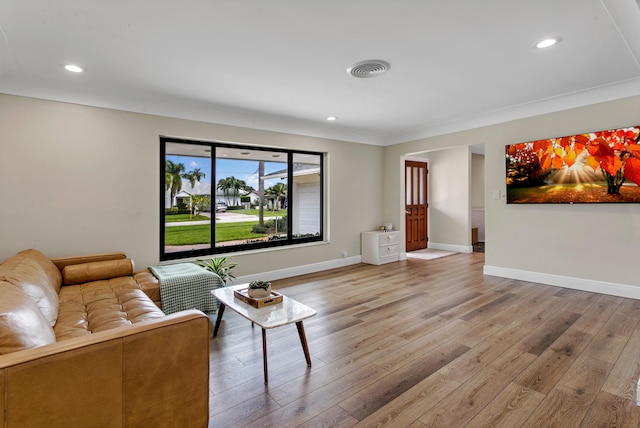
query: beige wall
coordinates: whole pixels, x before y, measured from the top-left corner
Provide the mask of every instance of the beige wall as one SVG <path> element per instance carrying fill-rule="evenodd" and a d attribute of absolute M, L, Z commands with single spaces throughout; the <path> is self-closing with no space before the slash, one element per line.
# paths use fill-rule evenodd
<path fill-rule="evenodd" d="M 340 259 L 344 249 L 349 256 L 360 255 L 359 232 L 391 221 L 396 227 L 404 224 L 402 169 L 404 156 L 477 144 L 485 144 L 485 184 L 486 266 L 563 277 L 639 287 L 640 283 L 635 267 L 640 249 L 640 204 L 558 205 L 507 205 L 504 199 L 493 200 L 493 190 L 505 191 L 504 145 L 517 142 L 640 124 L 640 96 L 384 147 L 380 147 L 96 108 L 4 95 L 0 95 L 0 183 L 0 261 L 24 248 L 36 247 L 53 257 L 80 253 L 122 250 L 134 258 L 139 267 L 157 263 L 159 254 L 159 134 L 328 152 L 327 204 L 329 212 L 328 243 L 309 247 L 272 250 L 254 254 L 235 256 L 240 265 L 238 275 L 247 275 Z M 450 234 L 469 236 L 468 224 Z M 432 153 L 428 153 L 431 170 L 438 169 Z M 471 164 L 468 157 L 461 162 L 461 169 Z M 446 239 L 457 244 L 459 237 Z"/>
<path fill-rule="evenodd" d="M 38 248 L 50 257 L 116 250 L 124 251 L 135 260 L 138 268 L 159 263 L 159 148 L 159 134 L 209 140 L 219 140 L 327 152 L 327 173 L 328 243 L 297 248 L 278 249 L 234 257 L 239 264 L 238 275 L 248 275 L 340 259 L 344 250 L 349 257 L 360 255 L 360 231 L 372 229 L 381 223 L 382 147 L 146 115 L 0 94 L 0 181 L 2 189 L 0 207 L 0 261 L 25 248 Z"/>
<path fill-rule="evenodd" d="M 484 155 L 476 154 L 472 154 L 471 183 L 471 208 L 484 208 L 485 190 L 485 185 L 484 176 L 485 172 L 484 167 Z"/>
<path fill-rule="evenodd" d="M 386 147 L 384 169 L 385 181 L 383 206 L 385 217 L 398 224 L 402 213 L 398 199 L 401 177 L 400 160 L 405 154 L 476 144 L 485 144 L 485 184 L 486 266 L 540 274 L 553 276 L 551 283 L 565 277 L 575 279 L 574 283 L 580 286 L 580 280 L 595 281 L 594 288 L 608 285 L 640 287 L 640 277 L 636 268 L 640 245 L 640 204 L 516 205 L 507 205 L 504 198 L 505 184 L 505 170 L 504 149 L 507 144 L 640 124 L 640 96 L 628 98 L 446 135 L 438 136 Z M 499 190 L 502 196 L 501 200 L 493 200 L 493 190 Z M 430 167 L 434 168 L 434 161 L 430 156 Z"/>
<path fill-rule="evenodd" d="M 471 231 L 470 220 L 470 153 L 468 147 L 459 147 L 446 150 L 429 151 L 429 173 L 428 177 L 429 187 L 429 247 L 449 249 L 447 245 L 459 250 L 470 245 L 470 235 Z"/>

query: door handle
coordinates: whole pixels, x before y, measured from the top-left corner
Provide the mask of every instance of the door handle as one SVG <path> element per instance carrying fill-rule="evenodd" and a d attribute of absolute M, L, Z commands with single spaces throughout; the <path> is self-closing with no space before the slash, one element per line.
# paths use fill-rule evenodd
<path fill-rule="evenodd" d="M 410 211 L 406 210 L 405 211 L 406 214 L 410 214 Z"/>

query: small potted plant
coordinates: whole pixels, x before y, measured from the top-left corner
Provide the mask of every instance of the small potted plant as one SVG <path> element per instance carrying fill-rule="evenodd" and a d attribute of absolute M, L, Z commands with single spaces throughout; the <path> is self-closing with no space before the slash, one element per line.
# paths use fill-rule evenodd
<path fill-rule="evenodd" d="M 248 292 L 249 296 L 253 298 L 260 298 L 269 297 L 271 294 L 271 284 L 269 281 L 257 280 L 249 283 Z"/>
<path fill-rule="evenodd" d="M 232 282 L 235 277 L 231 272 L 238 264 L 230 261 L 229 257 L 225 257 L 216 257 L 205 260 L 201 259 L 196 260 L 196 264 L 202 267 L 206 270 L 210 271 L 217 274 L 222 280 L 225 286 Z"/>

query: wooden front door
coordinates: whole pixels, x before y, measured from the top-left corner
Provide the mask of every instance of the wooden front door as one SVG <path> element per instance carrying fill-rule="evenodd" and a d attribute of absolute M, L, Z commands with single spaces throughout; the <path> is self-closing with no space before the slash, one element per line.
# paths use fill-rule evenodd
<path fill-rule="evenodd" d="M 426 248 L 428 239 L 427 234 L 427 211 L 428 207 L 427 198 L 427 176 L 428 172 L 427 163 L 406 160 L 405 163 L 405 187 L 406 239 L 406 251 L 413 251 Z"/>

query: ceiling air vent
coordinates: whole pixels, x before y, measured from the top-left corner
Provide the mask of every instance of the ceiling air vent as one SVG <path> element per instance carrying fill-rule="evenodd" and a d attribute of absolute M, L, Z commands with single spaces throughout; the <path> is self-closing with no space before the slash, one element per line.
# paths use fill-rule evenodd
<path fill-rule="evenodd" d="M 384 61 L 380 60 L 368 60 L 359 62 L 347 69 L 347 72 L 354 77 L 359 78 L 369 78 L 377 76 L 382 74 L 389 70 L 390 64 Z"/>

